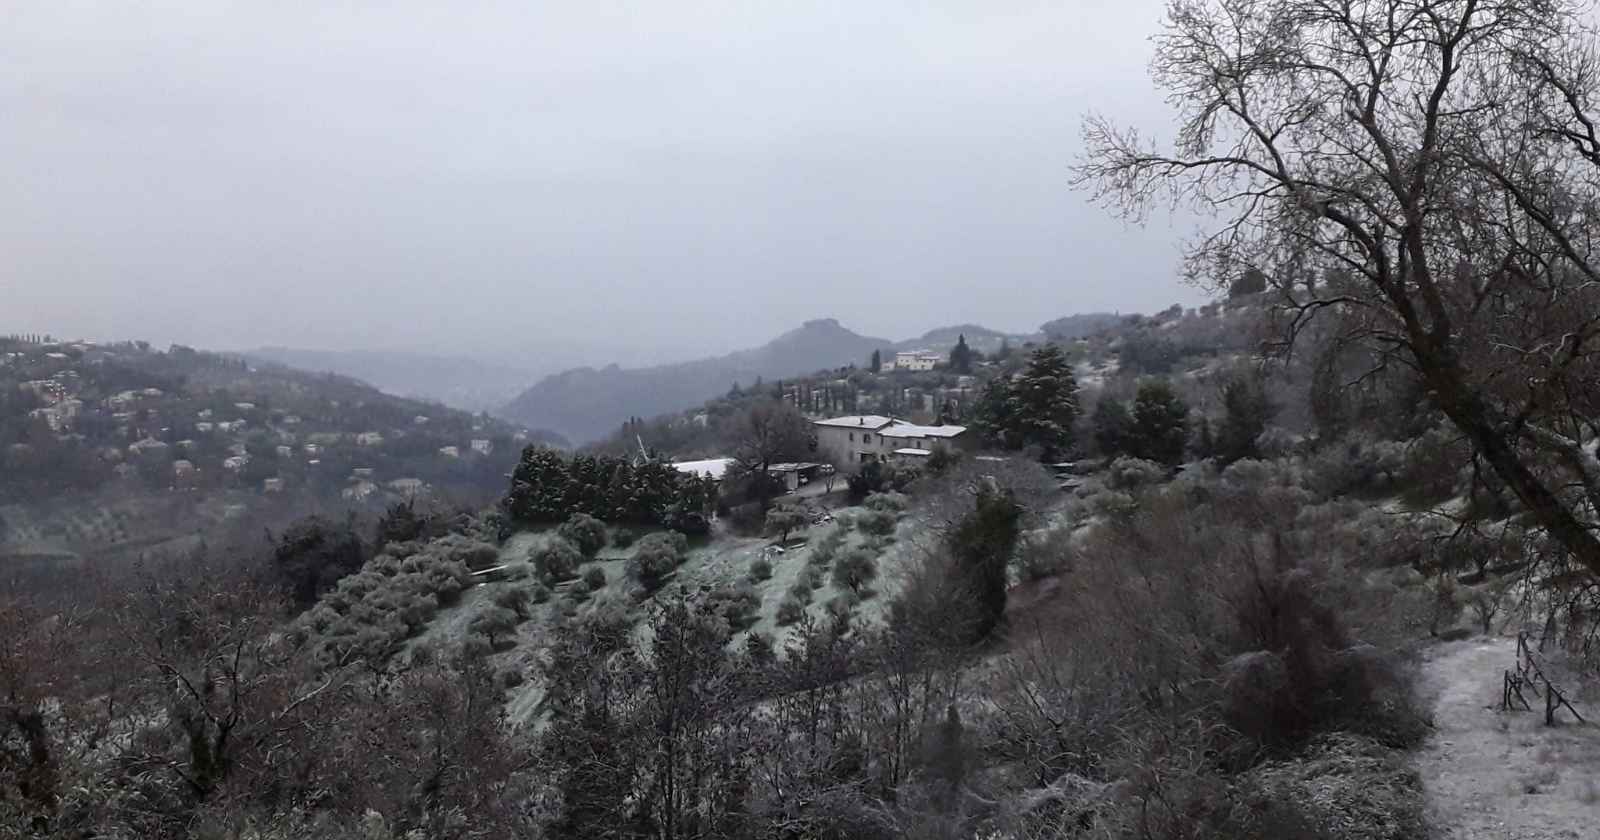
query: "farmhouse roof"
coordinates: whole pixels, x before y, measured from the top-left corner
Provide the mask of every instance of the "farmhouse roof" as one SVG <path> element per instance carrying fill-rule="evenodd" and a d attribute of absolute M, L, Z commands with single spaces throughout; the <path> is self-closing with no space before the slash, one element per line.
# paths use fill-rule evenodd
<path fill-rule="evenodd" d="M 966 431 L 966 427 L 957 425 L 924 426 L 901 422 L 896 422 L 878 431 L 884 437 L 919 437 L 952 438 L 958 436 Z"/>
<path fill-rule="evenodd" d="M 895 422 L 894 418 L 877 415 L 851 415 L 814 421 L 815 425 L 835 427 L 846 427 L 860 429 L 875 430 Z"/>
<path fill-rule="evenodd" d="M 706 477 L 716 480 L 723 478 L 730 466 L 736 462 L 734 458 L 714 458 L 702 460 L 677 462 L 670 464 L 678 471 Z"/>

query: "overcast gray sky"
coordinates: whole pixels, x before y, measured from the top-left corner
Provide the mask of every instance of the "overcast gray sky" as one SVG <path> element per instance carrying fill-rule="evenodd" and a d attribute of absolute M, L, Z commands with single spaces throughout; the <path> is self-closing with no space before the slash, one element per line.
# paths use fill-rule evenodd
<path fill-rule="evenodd" d="M 596 356 L 675 358 L 757 344 L 809 318 L 832 316 L 860 332 L 902 339 L 939 325 L 971 321 L 1018 331 L 1078 310 L 1144 311 L 1201 297 L 1175 280 L 1179 228 L 1166 221 L 1133 229 L 1091 207 L 1067 185 L 1081 115 L 1090 108 L 1158 127 L 1166 114 L 1145 73 L 1159 0 L 738 2 L 275 2 L 50 2 L 4 4 L 0 31 L 0 330 L 184 342 L 234 350 L 268 343 L 334 349 L 364 347 L 509 354 L 555 344 Z"/>

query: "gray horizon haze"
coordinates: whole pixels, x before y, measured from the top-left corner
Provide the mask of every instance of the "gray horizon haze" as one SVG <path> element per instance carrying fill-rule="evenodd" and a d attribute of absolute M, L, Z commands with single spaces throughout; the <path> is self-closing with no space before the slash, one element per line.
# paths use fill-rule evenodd
<path fill-rule="evenodd" d="M 196 3 L 105 4 L 60 0 L 8 6 L 0 33 L 0 106 L 7 118 L 0 136 L 0 330 L 103 339 L 138 338 L 234 351 L 263 346 L 432 352 L 541 368 L 679 360 L 757 345 L 812 318 L 832 317 L 859 333 L 899 340 L 959 322 L 1024 333 L 1060 315 L 1097 310 L 1149 311 L 1206 298 L 1178 281 L 1178 248 L 1187 224 L 1161 217 L 1141 229 L 1109 217 L 1068 185 L 1083 114 L 1096 110 L 1159 132 L 1168 114 L 1145 73 L 1161 2 L 753 3 Z"/>

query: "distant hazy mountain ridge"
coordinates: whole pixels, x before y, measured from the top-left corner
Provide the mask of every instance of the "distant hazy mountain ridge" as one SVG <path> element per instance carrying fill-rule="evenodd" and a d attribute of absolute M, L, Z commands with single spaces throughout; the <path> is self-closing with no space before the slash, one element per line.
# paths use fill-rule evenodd
<path fill-rule="evenodd" d="M 628 369 L 613 365 L 599 369 L 583 367 L 546 377 L 503 407 L 499 414 L 532 427 L 552 429 L 579 443 L 600 439 L 632 416 L 648 417 L 685 408 L 728 390 L 734 382 L 747 387 L 759 379 L 768 381 L 850 364 L 863 365 L 875 349 L 890 355 L 898 343 L 885 339 L 859 335 L 830 318 L 810 321 L 760 347 L 717 357 L 667 365 Z"/>
<path fill-rule="evenodd" d="M 272 346 L 250 351 L 247 356 L 310 371 L 327 371 L 357 378 L 393 395 L 437 401 L 452 407 L 470 411 L 490 410 L 512 398 L 536 378 L 537 372 L 511 366 L 488 363 L 470 358 L 372 350 L 330 351 Z"/>

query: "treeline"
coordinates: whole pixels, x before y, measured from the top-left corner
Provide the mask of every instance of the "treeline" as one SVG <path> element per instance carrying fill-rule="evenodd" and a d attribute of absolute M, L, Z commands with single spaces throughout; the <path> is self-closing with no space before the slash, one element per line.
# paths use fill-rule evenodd
<path fill-rule="evenodd" d="M 603 455 L 566 455 L 548 448 L 533 446 L 526 448 L 511 477 L 511 487 L 503 503 L 506 514 L 517 523 L 532 525 L 564 522 L 575 514 L 585 514 L 608 523 L 667 527 L 687 533 L 704 533 L 716 499 L 716 482 L 682 472 L 667 463 L 651 460 L 636 464 L 626 458 Z"/>

